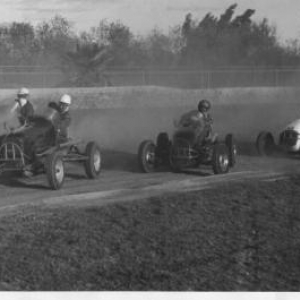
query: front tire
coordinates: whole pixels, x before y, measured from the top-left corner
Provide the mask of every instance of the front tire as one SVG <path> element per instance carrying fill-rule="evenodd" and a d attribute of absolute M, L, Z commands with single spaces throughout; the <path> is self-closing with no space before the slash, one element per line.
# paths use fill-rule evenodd
<path fill-rule="evenodd" d="M 156 164 L 155 157 L 156 145 L 150 140 L 146 140 L 141 143 L 138 150 L 138 163 L 141 170 L 145 173 L 150 173 L 155 171 L 155 162 Z"/>
<path fill-rule="evenodd" d="M 89 142 L 86 147 L 85 154 L 87 157 L 87 159 L 84 164 L 85 172 L 88 178 L 90 179 L 94 179 L 96 178 L 100 175 L 101 171 L 101 154 L 99 146 L 94 142 Z"/>
<path fill-rule="evenodd" d="M 269 132 L 263 131 L 258 136 L 256 142 L 256 148 L 259 155 L 264 156 L 269 156 L 273 154 L 275 150 L 275 143 L 273 135 Z"/>
<path fill-rule="evenodd" d="M 58 152 L 53 152 L 53 153 L 49 155 L 46 159 L 46 173 L 48 181 L 48 182 L 51 188 L 55 190 L 59 190 L 62 186 L 64 182 L 65 175 L 64 166 L 62 155 Z"/>
<path fill-rule="evenodd" d="M 214 174 L 223 174 L 228 173 L 230 165 L 229 151 L 228 150 L 227 146 L 224 144 L 216 144 L 214 147 L 212 161 L 212 166 Z"/>

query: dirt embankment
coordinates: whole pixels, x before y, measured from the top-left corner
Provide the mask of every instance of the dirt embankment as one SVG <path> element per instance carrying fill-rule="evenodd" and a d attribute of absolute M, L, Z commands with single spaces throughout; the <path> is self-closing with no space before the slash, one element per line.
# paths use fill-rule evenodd
<path fill-rule="evenodd" d="M 82 109 L 107 108 L 142 107 L 188 106 L 193 106 L 200 98 L 208 98 L 215 104 L 239 104 L 276 103 L 298 103 L 300 100 L 300 88 L 271 88 L 267 87 L 263 88 L 229 88 L 194 90 L 149 86 L 145 87 L 110 87 L 88 88 L 65 88 L 31 89 L 31 101 L 38 107 L 50 101 L 57 101 L 63 93 L 68 93 L 72 95 L 74 102 L 73 107 Z M 16 96 L 16 90 L 8 89 L 0 89 L 0 104 L 9 104 Z"/>

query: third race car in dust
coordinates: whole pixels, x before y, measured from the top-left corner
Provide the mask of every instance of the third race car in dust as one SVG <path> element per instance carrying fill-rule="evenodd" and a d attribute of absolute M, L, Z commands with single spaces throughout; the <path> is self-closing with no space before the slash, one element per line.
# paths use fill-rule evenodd
<path fill-rule="evenodd" d="M 263 131 L 258 134 L 256 141 L 256 148 L 258 153 L 263 156 L 268 156 L 276 153 L 289 154 L 300 154 L 300 119 L 297 119 L 288 125 L 282 130 L 279 133 L 277 137 L 278 141 L 276 141 L 274 136 L 271 132 L 267 131 Z"/>
<path fill-rule="evenodd" d="M 171 140 L 166 132 L 163 132 L 157 135 L 156 143 L 150 140 L 145 140 L 140 144 L 138 152 L 138 160 L 140 168 L 143 172 L 148 173 L 155 171 L 161 166 L 165 166 L 170 167 L 173 171 L 178 172 L 197 168 L 201 165 L 211 165 L 214 174 L 223 174 L 228 172 L 236 163 L 237 148 L 232 134 L 228 134 L 222 142 L 215 133 L 214 138 L 208 139 L 205 137 L 201 142 L 197 141 L 196 131 L 192 128 L 186 127 L 177 127 Z"/>

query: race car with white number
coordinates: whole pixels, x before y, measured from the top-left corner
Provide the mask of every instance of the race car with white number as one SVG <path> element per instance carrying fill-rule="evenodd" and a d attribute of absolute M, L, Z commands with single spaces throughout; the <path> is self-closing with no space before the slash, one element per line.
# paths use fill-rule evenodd
<path fill-rule="evenodd" d="M 300 119 L 298 119 L 287 125 L 284 129 L 279 132 L 277 141 L 272 133 L 268 131 L 263 131 L 258 134 L 256 141 L 256 148 L 259 155 L 264 156 L 268 156 L 276 153 L 291 154 L 300 154 Z"/>

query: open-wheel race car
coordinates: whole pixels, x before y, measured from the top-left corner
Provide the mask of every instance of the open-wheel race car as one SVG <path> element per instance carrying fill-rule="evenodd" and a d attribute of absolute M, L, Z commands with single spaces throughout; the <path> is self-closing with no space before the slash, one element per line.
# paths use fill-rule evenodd
<path fill-rule="evenodd" d="M 58 138 L 57 129 L 58 115 L 56 110 L 49 108 L 43 115 L 31 117 L 26 124 L 14 130 L 7 128 L 7 133 L 0 137 L 0 174 L 9 173 L 13 175 L 21 175 L 30 176 L 46 173 L 49 184 L 51 188 L 56 190 L 61 188 L 64 182 L 65 174 L 65 162 L 75 162 L 82 163 L 88 178 L 93 179 L 99 176 L 101 169 L 101 154 L 98 144 L 92 141 L 85 143 L 81 141 L 76 141 L 68 138 L 63 141 Z"/>
<path fill-rule="evenodd" d="M 300 119 L 297 119 L 288 125 L 282 130 L 278 133 L 278 142 L 276 142 L 274 136 L 271 132 L 267 131 L 263 131 L 258 134 L 256 141 L 256 148 L 259 155 L 264 156 L 269 156 L 273 154 L 300 154 Z"/>
<path fill-rule="evenodd" d="M 225 139 L 225 141 L 219 141 L 216 135 L 211 140 L 205 139 L 199 146 L 195 130 L 191 128 L 178 128 L 175 131 L 171 140 L 166 132 L 159 133 L 156 140 L 156 143 L 150 140 L 145 140 L 140 144 L 138 152 L 138 162 L 141 170 L 146 173 L 154 172 L 156 170 L 161 166 L 165 166 L 170 167 L 172 171 L 177 172 L 197 168 L 201 165 L 211 165 L 214 174 L 223 174 L 228 172 L 236 163 L 237 148 L 232 134 L 228 134 Z"/>

